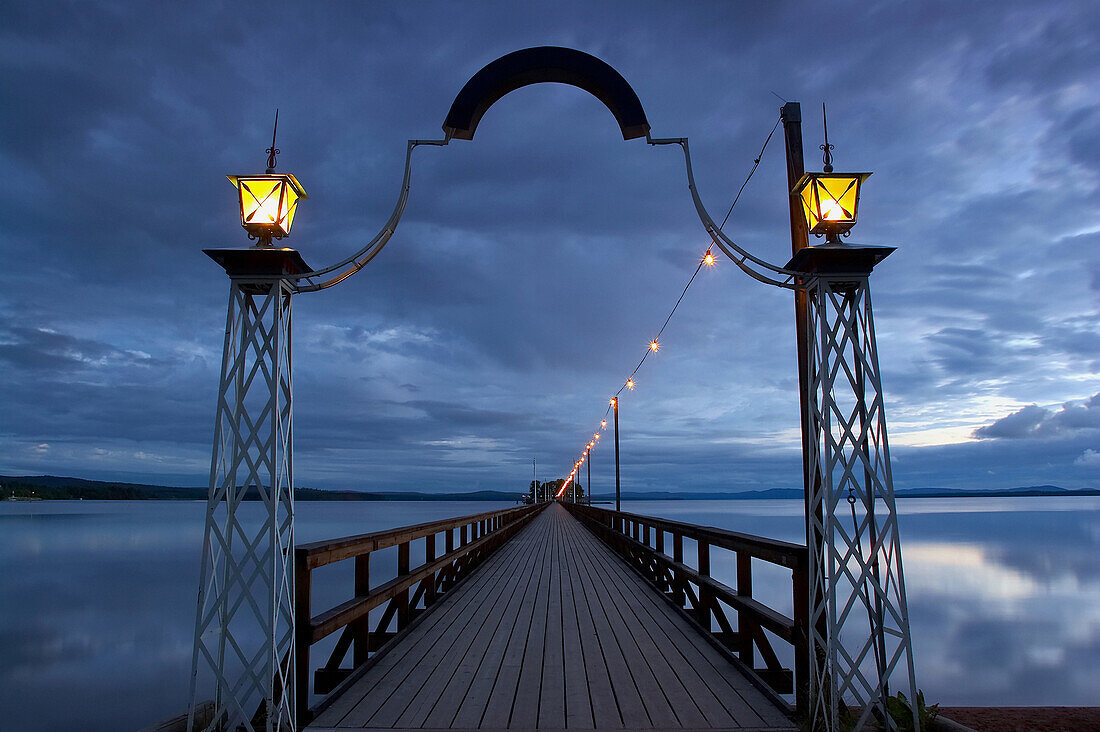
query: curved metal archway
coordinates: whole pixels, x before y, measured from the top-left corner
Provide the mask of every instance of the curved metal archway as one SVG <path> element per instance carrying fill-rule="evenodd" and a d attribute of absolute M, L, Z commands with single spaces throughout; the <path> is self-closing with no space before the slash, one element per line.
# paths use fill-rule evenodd
<path fill-rule="evenodd" d="M 455 99 L 442 126 L 448 138 L 471 140 L 484 113 L 497 101 L 508 93 L 528 85 L 547 82 L 568 84 L 587 91 L 601 101 L 615 117 L 625 140 L 648 136 L 650 127 L 637 95 L 623 77 L 607 63 L 584 52 L 562 47 L 534 47 L 510 53 L 488 64 L 469 79 Z"/>

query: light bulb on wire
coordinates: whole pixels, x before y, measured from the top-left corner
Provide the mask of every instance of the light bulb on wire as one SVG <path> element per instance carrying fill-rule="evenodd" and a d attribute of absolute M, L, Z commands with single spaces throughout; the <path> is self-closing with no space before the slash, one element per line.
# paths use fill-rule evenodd
<path fill-rule="evenodd" d="M 659 341 L 657 339 L 653 339 L 649 344 L 649 349 L 654 352 L 658 351 L 660 347 Z"/>
<path fill-rule="evenodd" d="M 634 390 L 636 383 L 633 379 L 634 378 L 629 378 L 626 383 L 626 387 L 630 390 Z"/>
<path fill-rule="evenodd" d="M 715 257 L 711 252 L 710 248 L 708 248 L 703 258 L 703 263 L 705 266 L 712 267 L 715 265 Z"/>

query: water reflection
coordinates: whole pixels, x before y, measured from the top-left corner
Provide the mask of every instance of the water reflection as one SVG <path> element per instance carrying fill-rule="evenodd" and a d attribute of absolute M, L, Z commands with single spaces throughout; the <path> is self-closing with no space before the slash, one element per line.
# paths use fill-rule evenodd
<path fill-rule="evenodd" d="M 76 502 L 0 503 L 0 679 L 0 728 L 18 730 L 73 730 L 115 730 L 136 729 L 181 711 L 186 704 L 205 504 L 201 502 Z M 505 505 L 480 502 L 325 503 L 299 503 L 296 529 L 299 541 L 308 542 L 500 508 Z M 350 595 L 352 569 L 334 566 L 316 574 L 313 602 L 334 604 Z M 373 576 L 383 579 L 395 573 L 395 559 L 380 556 Z M 259 511 L 258 504 L 245 504 L 246 511 Z"/>
<path fill-rule="evenodd" d="M 918 680 L 930 699 L 948 705 L 1095 705 L 1100 693 L 1100 591 L 1100 498 L 907 499 L 899 501 L 899 521 Z M 798 501 L 691 502 L 632 502 L 625 510 L 803 542 L 802 505 Z M 766 601 L 789 613 L 790 576 L 781 572 L 762 573 L 754 568 L 754 593 L 770 593 Z M 713 563 L 726 582 L 733 582 L 732 562 Z"/>
<path fill-rule="evenodd" d="M 183 709 L 188 681 L 204 504 L 197 502 L 84 502 L 0 503 L 0 707 L 5 729 L 34 730 L 72 729 L 103 730 L 134 729 Z M 900 523 L 919 680 L 930 699 L 952 705 L 1022 704 L 1089 705 L 1100 695 L 1100 498 L 1023 498 L 1019 499 L 911 499 L 900 501 Z M 504 507 L 486 503 L 370 503 L 299 503 L 297 529 L 299 542 L 318 540 Z M 801 542 L 803 537 L 801 501 L 627 502 L 626 510 Z M 321 608 L 347 599 L 351 584 L 350 567 L 335 565 L 314 573 L 314 605 Z M 755 595 L 787 613 L 791 612 L 790 571 L 754 567 Z M 396 559 L 382 552 L 372 566 L 372 577 L 379 582 L 393 574 Z M 714 552 L 713 571 L 732 584 L 733 558 Z"/>

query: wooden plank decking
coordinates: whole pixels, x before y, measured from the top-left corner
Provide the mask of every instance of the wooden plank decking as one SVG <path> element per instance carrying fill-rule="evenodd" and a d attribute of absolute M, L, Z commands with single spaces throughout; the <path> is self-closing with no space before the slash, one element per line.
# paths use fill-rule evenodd
<path fill-rule="evenodd" d="M 666 729 L 795 729 L 778 705 L 751 683 L 746 676 L 622 561 L 556 503 L 544 511 L 465 582 L 448 595 L 389 652 L 378 657 L 361 677 L 347 685 L 306 729 L 316 732 L 340 729 Z"/>

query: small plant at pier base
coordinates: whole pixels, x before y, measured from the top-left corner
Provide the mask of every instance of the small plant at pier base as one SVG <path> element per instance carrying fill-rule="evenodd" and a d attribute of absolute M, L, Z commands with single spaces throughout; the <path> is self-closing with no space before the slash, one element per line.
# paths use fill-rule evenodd
<path fill-rule="evenodd" d="M 901 732 L 914 732 L 912 710 L 908 699 L 901 691 L 894 696 L 887 698 L 887 710 L 894 724 L 894 728 Z M 921 731 L 928 731 L 934 729 L 934 724 L 939 712 L 938 703 L 927 707 L 922 690 L 917 692 L 917 712 Z M 852 708 L 842 705 L 839 711 L 839 732 L 852 732 L 859 714 L 858 707 Z M 804 711 L 795 715 L 793 719 L 801 732 L 811 732 L 814 728 L 810 715 Z M 869 729 L 875 730 L 882 729 L 881 720 L 872 719 Z M 825 720 L 819 720 L 823 726 Z"/>
<path fill-rule="evenodd" d="M 913 730 L 913 717 L 911 704 L 903 692 L 898 692 L 895 696 L 887 698 L 887 710 L 901 732 L 907 732 Z M 938 717 L 939 711 L 938 703 L 927 707 L 922 690 L 918 690 L 916 700 L 916 708 L 921 730 L 932 730 L 934 720 Z"/>

